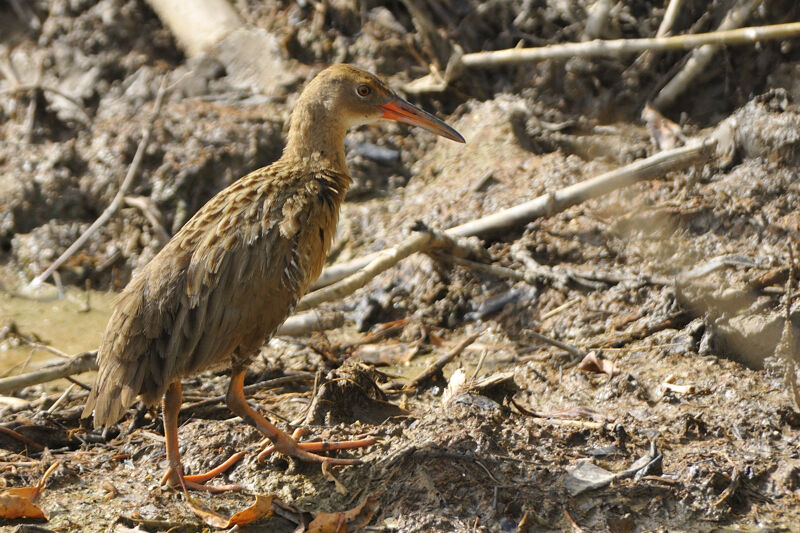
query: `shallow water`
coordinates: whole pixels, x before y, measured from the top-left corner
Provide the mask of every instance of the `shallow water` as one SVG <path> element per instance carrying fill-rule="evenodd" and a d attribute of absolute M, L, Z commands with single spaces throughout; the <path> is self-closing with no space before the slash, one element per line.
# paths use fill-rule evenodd
<path fill-rule="evenodd" d="M 46 286 L 39 290 L 28 291 L 21 287 L 16 290 L 0 290 L 0 326 L 4 331 L 10 322 L 19 334 L 10 334 L 0 339 L 0 376 L 14 375 L 30 371 L 62 358 L 47 350 L 22 341 L 20 337 L 29 338 L 70 355 L 96 348 L 99 344 L 115 298 L 113 293 L 67 288 L 65 294 L 60 297 L 54 287 Z"/>

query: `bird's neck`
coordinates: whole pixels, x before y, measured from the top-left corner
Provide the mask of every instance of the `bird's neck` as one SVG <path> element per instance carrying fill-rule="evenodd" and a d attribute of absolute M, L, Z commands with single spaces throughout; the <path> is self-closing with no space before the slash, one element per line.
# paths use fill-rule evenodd
<path fill-rule="evenodd" d="M 301 99 L 292 115 L 287 142 L 283 155 L 283 159 L 290 159 L 293 164 L 313 170 L 330 170 L 349 175 L 345 160 L 344 139 L 348 127 L 343 121 L 330 107 L 324 99 Z"/>

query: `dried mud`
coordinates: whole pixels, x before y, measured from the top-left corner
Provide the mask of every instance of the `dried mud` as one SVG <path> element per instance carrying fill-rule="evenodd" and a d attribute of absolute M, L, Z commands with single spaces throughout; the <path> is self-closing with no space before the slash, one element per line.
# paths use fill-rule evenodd
<path fill-rule="evenodd" d="M 238 483 L 246 491 L 195 498 L 227 514 L 250 505 L 252 494 L 270 493 L 307 514 L 347 510 L 370 496 L 378 500 L 372 531 L 800 531 L 800 417 L 784 381 L 785 360 L 777 354 L 785 320 L 785 290 L 790 264 L 787 243 L 800 243 L 800 120 L 797 40 L 725 49 L 683 99 L 666 111 L 686 136 L 715 134 L 727 151 L 702 164 L 625 188 L 483 240 L 492 263 L 529 276 L 525 282 L 428 254 L 410 257 L 346 299 L 325 306 L 346 314 L 347 327 L 307 338 L 274 338 L 253 362 L 247 384 L 295 374 L 297 380 L 251 393 L 250 402 L 280 421 L 309 427 L 308 439 L 379 438 L 378 445 L 337 454 L 364 459 L 364 465 L 332 468 L 336 483 L 316 466 L 278 455 L 258 464 L 261 436 L 217 402 L 201 402 L 224 394 L 228 377 L 211 372 L 187 381 L 179 433 L 186 471 L 202 472 L 242 449 L 247 456 L 216 483 Z M 0 43 L 23 82 L 58 88 L 80 105 L 42 90 L 0 92 L 0 256 L 5 301 L 26 305 L 16 285 L 44 270 L 110 203 L 136 149 L 163 74 L 175 86 L 153 124 L 153 137 L 129 195 L 146 199 L 150 214 L 130 202 L 60 270 L 62 283 L 117 290 L 164 244 L 158 225 L 170 235 L 216 191 L 279 155 L 294 92 L 326 62 L 349 61 L 380 72 L 397 88 L 423 75 L 442 53 L 419 33 L 404 3 L 306 2 L 236 2 L 244 19 L 277 35 L 293 76 L 276 94 L 260 95 L 234 86 L 213 59 L 187 61 L 146 3 L 130 0 L 58 1 L 30 3 L 40 25 L 22 23 L 10 3 L 0 4 Z M 445 229 L 586 179 L 659 151 L 638 113 L 680 64 L 683 54 L 672 52 L 645 57 L 545 62 L 525 67 L 469 72 L 445 92 L 409 97 L 448 120 L 468 139 L 466 147 L 434 139 L 428 133 L 382 123 L 359 129 L 348 137 L 348 160 L 356 182 L 344 209 L 331 261 L 341 261 L 400 242 L 416 221 Z M 122 424 L 102 434 L 78 418 L 87 393 L 75 390 L 53 409 L 62 391 L 36 385 L 13 393 L 19 406 L 0 405 L 3 425 L 48 448 L 38 453 L 0 432 L 0 485 L 33 485 L 54 459 L 61 462 L 40 499 L 51 519 L 38 525 L 59 531 L 203 531 L 180 492 L 159 486 L 165 463 L 160 416 L 133 410 Z M 584 2 L 421 2 L 444 37 L 468 51 L 581 40 L 589 7 Z M 656 33 L 664 2 L 618 2 L 601 37 L 644 37 Z M 733 2 L 686 1 L 675 31 L 714 29 Z M 461 340 L 479 331 L 480 337 L 415 393 L 400 388 Z M 596 355 L 615 366 L 612 375 L 587 371 L 568 352 L 541 342 L 536 332 Z M 8 351 L 32 338 L 48 339 L 48 326 L 21 328 L 0 316 L 0 348 Z M 754 25 L 798 18 L 795 2 L 764 2 L 748 23 Z M 278 515 L 237 529 L 241 531 L 294 531 L 293 521 Z M 447 384 L 459 368 L 475 378 L 453 393 Z M 800 306 L 795 290 L 789 330 L 800 339 Z M 60 308 L 69 325 L 81 328 L 81 313 Z M 0 529 L 25 531 L 26 520 L 0 522 Z M 785 353 L 800 358 L 797 342 L 784 344 Z M 501 385 L 482 387 L 479 381 L 493 376 Z M 0 91 L 15 85 L 0 76 Z"/>

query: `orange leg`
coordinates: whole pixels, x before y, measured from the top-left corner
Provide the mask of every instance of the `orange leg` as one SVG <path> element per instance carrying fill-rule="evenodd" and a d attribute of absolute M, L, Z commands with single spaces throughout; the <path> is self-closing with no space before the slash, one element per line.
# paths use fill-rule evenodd
<path fill-rule="evenodd" d="M 167 482 L 173 487 L 181 486 L 185 492 L 189 489 L 196 490 L 203 490 L 214 493 L 242 489 L 237 485 L 213 486 L 205 486 L 204 482 L 227 470 L 244 456 L 244 452 L 239 452 L 233 455 L 221 465 L 203 474 L 184 476 L 183 472 L 178 441 L 178 417 L 182 399 L 181 384 L 178 380 L 169 386 L 163 398 L 162 407 L 168 469 L 161 481 L 162 485 Z"/>
<path fill-rule="evenodd" d="M 297 443 L 299 446 L 307 451 L 315 452 L 366 447 L 377 443 L 377 438 L 368 438 L 351 441 L 324 441 Z M 277 447 L 273 444 L 261 451 L 257 457 L 259 463 L 264 462 L 268 456 L 277 451 Z M 296 441 L 308 432 L 305 428 L 296 428 L 291 437 L 291 438 Z"/>
<path fill-rule="evenodd" d="M 304 461 L 320 463 L 326 462 L 331 464 L 344 465 L 362 464 L 359 459 L 344 459 L 325 457 L 311 452 L 364 447 L 374 444 L 377 440 L 372 438 L 346 442 L 317 442 L 299 443 L 294 439 L 301 434 L 295 431 L 295 438 L 289 436 L 249 406 L 244 395 L 243 385 L 244 387 L 245 368 L 233 368 L 226 400 L 230 409 L 248 423 L 263 433 L 272 441 L 273 445 L 259 454 L 260 462 L 267 455 L 275 450 Z"/>

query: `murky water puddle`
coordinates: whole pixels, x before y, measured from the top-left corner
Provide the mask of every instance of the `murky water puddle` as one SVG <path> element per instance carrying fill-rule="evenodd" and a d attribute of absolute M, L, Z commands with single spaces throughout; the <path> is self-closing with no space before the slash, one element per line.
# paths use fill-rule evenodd
<path fill-rule="evenodd" d="M 46 287 L 31 293 L 22 289 L 0 291 L 0 328 L 13 327 L 20 335 L 12 334 L 0 339 L 0 377 L 28 372 L 51 362 L 62 360 L 57 355 L 42 348 L 19 340 L 20 336 L 52 347 L 70 356 L 99 346 L 105 326 L 112 308 L 115 294 L 96 291 L 85 291 L 68 287 L 61 298 L 53 287 Z"/>

